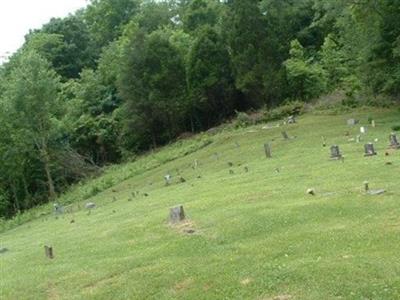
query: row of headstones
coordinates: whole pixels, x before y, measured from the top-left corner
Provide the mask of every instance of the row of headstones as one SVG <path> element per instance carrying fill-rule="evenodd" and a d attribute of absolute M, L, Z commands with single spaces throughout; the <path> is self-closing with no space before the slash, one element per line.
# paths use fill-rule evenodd
<path fill-rule="evenodd" d="M 372 156 L 377 155 L 376 151 L 375 151 L 373 143 L 369 143 L 364 145 L 364 155 L 367 156 Z M 342 155 L 340 151 L 339 146 L 335 145 L 334 144 L 331 148 L 331 158 L 334 159 L 341 159 Z M 400 143 L 398 142 L 396 134 L 392 133 L 390 136 L 390 143 L 389 147 L 393 149 L 400 149 Z"/>

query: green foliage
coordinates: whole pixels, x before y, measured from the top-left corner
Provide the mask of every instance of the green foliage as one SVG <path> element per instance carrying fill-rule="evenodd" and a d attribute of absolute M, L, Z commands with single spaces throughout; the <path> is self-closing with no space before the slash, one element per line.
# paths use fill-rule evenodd
<path fill-rule="evenodd" d="M 327 90 L 326 73 L 322 67 L 317 63 L 315 63 L 306 58 L 304 49 L 297 39 L 291 42 L 290 58 L 285 63 L 286 73 L 289 86 L 295 98 L 305 101 L 318 97 Z"/>

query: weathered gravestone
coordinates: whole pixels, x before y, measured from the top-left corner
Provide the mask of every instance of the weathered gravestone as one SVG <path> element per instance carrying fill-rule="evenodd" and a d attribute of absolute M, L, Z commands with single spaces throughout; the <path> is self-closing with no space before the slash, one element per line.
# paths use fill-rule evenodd
<path fill-rule="evenodd" d="M 331 159 L 333 159 L 337 160 L 342 158 L 342 154 L 340 152 L 339 146 L 337 145 L 333 145 L 333 147 L 332 145 L 330 149 L 331 155 Z"/>
<path fill-rule="evenodd" d="M 172 180 L 172 176 L 169 174 L 168 174 L 164 176 L 165 184 L 166 186 L 170 185 Z"/>
<path fill-rule="evenodd" d="M 369 143 L 364 145 L 364 150 L 365 152 L 364 156 L 373 156 L 378 154 L 375 152 L 374 145 L 371 143 Z"/>
<path fill-rule="evenodd" d="M 55 203 L 53 204 L 54 210 L 54 214 L 59 215 L 64 213 L 64 207 L 57 203 Z"/>
<path fill-rule="evenodd" d="M 367 128 L 362 126 L 361 128 L 360 126 L 360 133 L 365 134 L 366 134 L 367 130 Z"/>
<path fill-rule="evenodd" d="M 364 189 L 367 194 L 372 195 L 381 195 L 385 193 L 386 191 L 383 189 L 371 190 L 369 187 L 369 183 L 368 181 L 364 181 Z"/>
<path fill-rule="evenodd" d="M 400 144 L 397 139 L 397 137 L 395 133 L 391 133 L 389 138 L 390 140 L 390 148 L 395 149 L 400 149 Z"/>
<path fill-rule="evenodd" d="M 292 124 L 296 123 L 296 121 L 295 116 L 291 115 L 293 116 L 289 116 L 287 120 L 287 124 Z"/>
<path fill-rule="evenodd" d="M 177 206 L 172 208 L 170 208 L 170 213 L 169 218 L 171 223 L 178 223 L 184 220 L 185 220 L 185 213 L 182 205 Z"/>
<path fill-rule="evenodd" d="M 272 158 L 272 154 L 271 147 L 269 143 L 265 143 L 264 145 L 264 149 L 266 157 L 268 158 Z"/>
<path fill-rule="evenodd" d="M 45 256 L 50 259 L 53 259 L 54 258 L 53 249 L 52 247 L 48 246 L 44 246 L 45 252 Z"/>
<path fill-rule="evenodd" d="M 347 125 L 352 126 L 356 125 L 356 123 L 357 125 L 359 121 L 353 118 L 352 119 L 348 119 L 347 121 Z"/>
<path fill-rule="evenodd" d="M 286 131 L 282 131 L 282 135 L 284 139 L 285 140 L 289 140 L 289 137 Z"/>
<path fill-rule="evenodd" d="M 85 204 L 85 208 L 89 210 L 96 208 L 96 204 L 92 202 L 89 202 Z"/>

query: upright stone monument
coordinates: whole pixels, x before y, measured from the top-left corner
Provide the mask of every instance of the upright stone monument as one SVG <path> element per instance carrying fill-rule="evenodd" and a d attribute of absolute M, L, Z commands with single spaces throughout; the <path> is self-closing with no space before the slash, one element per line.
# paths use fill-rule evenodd
<path fill-rule="evenodd" d="M 54 258 L 53 249 L 52 247 L 48 246 L 44 246 L 45 252 L 45 256 L 50 259 L 53 259 Z"/>
<path fill-rule="evenodd" d="M 264 150 L 267 158 L 272 158 L 272 154 L 270 145 L 269 143 L 265 143 L 264 146 Z"/>
<path fill-rule="evenodd" d="M 289 140 L 289 137 L 286 131 L 282 131 L 282 135 L 284 139 L 285 140 Z"/>
<path fill-rule="evenodd" d="M 340 152 L 339 146 L 337 145 L 333 145 L 333 147 L 332 145 L 330 149 L 331 155 L 331 159 L 338 160 L 342 158 L 342 154 Z"/>
<path fill-rule="evenodd" d="M 378 154 L 375 152 L 374 145 L 371 143 L 369 143 L 364 145 L 364 150 L 365 152 L 364 156 L 373 156 Z"/>
<path fill-rule="evenodd" d="M 185 220 L 185 215 L 184 210 L 182 205 L 179 205 L 179 206 L 171 208 L 170 210 L 170 214 L 169 218 L 171 223 L 178 223 L 184 220 Z"/>
<path fill-rule="evenodd" d="M 390 140 L 390 148 L 395 149 L 400 149 L 400 144 L 397 139 L 397 137 L 395 133 L 391 133 L 389 138 Z"/>

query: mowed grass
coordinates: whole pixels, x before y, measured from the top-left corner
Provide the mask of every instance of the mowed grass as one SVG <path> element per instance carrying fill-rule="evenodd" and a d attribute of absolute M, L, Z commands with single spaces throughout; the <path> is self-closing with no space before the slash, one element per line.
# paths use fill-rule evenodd
<path fill-rule="evenodd" d="M 1 245 L 10 251 L 0 255 L 1 279 L 1 299 L 280 299 L 400 299 L 400 150 L 385 155 L 392 126 L 400 122 L 399 110 L 366 110 L 357 113 L 337 116 L 303 115 L 296 124 L 270 129 L 262 129 L 263 125 L 234 130 L 228 130 L 211 137 L 213 143 L 196 152 L 130 178 L 88 200 L 99 206 L 89 215 L 83 210 L 57 218 L 50 216 L 41 218 L 0 234 Z M 176 227 L 168 224 L 169 208 L 183 203 L 189 221 Z M 338 143 L 345 157 L 344 162 L 329 160 L 329 147 Z M 368 196 L 363 191 L 364 180 L 369 180 L 371 188 L 383 188 L 388 191 L 382 196 Z M 363 157 L 363 143 L 376 140 L 377 157 Z M 348 139 L 359 134 L 359 125 L 369 127 L 360 144 Z M 54 246 L 55 260 L 44 258 L 44 245 Z M 262 144 L 271 141 L 273 158 L 266 159 Z M 360 124 L 351 128 L 345 124 L 349 117 L 360 119 Z M 169 172 L 173 177 L 173 185 L 165 186 L 163 176 Z M 286 141 L 280 136 L 283 129 L 296 138 Z M 368 115 L 376 120 L 376 129 L 367 124 Z M 315 188 L 316 196 L 305 194 L 308 188 Z M 178 183 L 177 169 L 187 182 Z M 324 149 L 321 136 L 325 136 L 328 144 Z M 133 198 L 132 191 L 140 191 L 141 195 Z M 188 228 L 196 230 L 191 235 L 184 231 Z M 191 168 L 196 159 L 198 164 L 197 169 Z"/>

